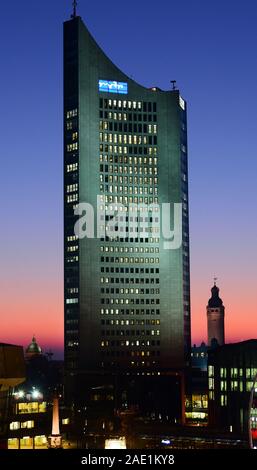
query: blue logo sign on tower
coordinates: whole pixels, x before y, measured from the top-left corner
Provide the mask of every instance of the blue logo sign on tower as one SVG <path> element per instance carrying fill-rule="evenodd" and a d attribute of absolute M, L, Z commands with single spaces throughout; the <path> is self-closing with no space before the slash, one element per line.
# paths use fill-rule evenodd
<path fill-rule="evenodd" d="M 104 92 L 114 93 L 123 94 L 127 94 L 128 92 L 128 84 L 124 82 L 111 81 L 105 80 L 99 80 L 99 91 Z"/>

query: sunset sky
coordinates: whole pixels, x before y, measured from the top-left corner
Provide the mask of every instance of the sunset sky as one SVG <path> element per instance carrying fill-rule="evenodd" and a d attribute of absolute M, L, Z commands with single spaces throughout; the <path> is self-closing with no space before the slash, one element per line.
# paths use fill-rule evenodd
<path fill-rule="evenodd" d="M 191 261 L 192 343 L 206 341 L 206 306 L 215 275 L 226 309 L 226 342 L 257 338 L 257 88 L 256 84 L 257 70 L 256 48 L 257 40 L 257 3 L 253 0 L 241 2 L 227 1 L 186 0 L 178 3 L 172 0 L 113 2 L 80 0 L 78 10 L 96 40 L 111 59 L 129 76 L 146 87 L 155 86 L 169 90 L 171 80 L 175 78 L 182 95 L 188 103 Z M 70 17 L 72 0 L 45 0 L 41 2 L 30 0 L 1 2 L 1 65 L 0 82 L 1 104 L 1 220 L 0 243 L 1 262 L 0 277 L 0 341 L 27 345 L 34 333 L 43 349 L 51 349 L 60 357 L 63 343 L 62 178 L 62 22 Z"/>

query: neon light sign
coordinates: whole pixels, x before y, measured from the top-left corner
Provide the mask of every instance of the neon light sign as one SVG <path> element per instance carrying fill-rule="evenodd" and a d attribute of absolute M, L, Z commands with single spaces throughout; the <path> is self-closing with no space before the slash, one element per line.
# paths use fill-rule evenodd
<path fill-rule="evenodd" d="M 99 91 L 101 92 L 105 92 L 123 94 L 127 94 L 128 92 L 128 84 L 124 82 L 111 81 L 105 80 L 99 80 Z"/>

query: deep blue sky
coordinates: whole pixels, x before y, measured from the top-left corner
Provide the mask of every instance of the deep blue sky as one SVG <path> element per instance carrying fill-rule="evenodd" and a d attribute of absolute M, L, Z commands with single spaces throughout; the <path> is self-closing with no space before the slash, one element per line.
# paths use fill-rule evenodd
<path fill-rule="evenodd" d="M 80 0 L 78 10 L 96 40 L 113 61 L 126 73 L 145 86 L 157 86 L 168 90 L 170 80 L 175 79 L 188 105 L 192 284 L 193 314 L 193 340 L 198 341 L 206 336 L 205 311 L 213 276 L 217 274 L 227 310 L 227 337 L 231 340 L 257 335 L 257 325 L 254 315 L 256 302 L 257 260 L 256 182 L 257 166 L 256 150 L 257 96 L 257 5 L 255 1 L 209 0 L 158 1 L 132 0 L 127 2 L 99 0 L 95 2 Z M 0 30 L 1 60 L 0 86 L 1 100 L 1 217 L 0 246 L 1 263 L 0 280 L 0 309 L 4 340 L 23 342 L 35 332 L 44 344 L 54 345 L 54 333 L 61 339 L 62 333 L 62 23 L 71 13 L 71 0 L 14 0 L 1 3 L 1 26 Z M 49 335 L 44 334 L 47 320 Z M 5 315 L 11 313 L 12 323 Z"/>

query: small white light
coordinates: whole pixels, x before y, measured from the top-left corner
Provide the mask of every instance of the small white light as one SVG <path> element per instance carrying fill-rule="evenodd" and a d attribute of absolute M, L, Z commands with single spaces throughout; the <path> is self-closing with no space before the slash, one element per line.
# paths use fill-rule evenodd
<path fill-rule="evenodd" d="M 22 390 L 18 392 L 18 396 L 19 398 L 23 398 L 25 394 L 24 391 L 23 392 Z"/>
<path fill-rule="evenodd" d="M 37 399 L 39 396 L 39 391 L 37 390 L 33 390 L 32 395 L 33 398 Z"/>
<path fill-rule="evenodd" d="M 162 439 L 161 443 L 166 445 L 170 445 L 171 443 L 172 442 L 168 439 Z"/>

